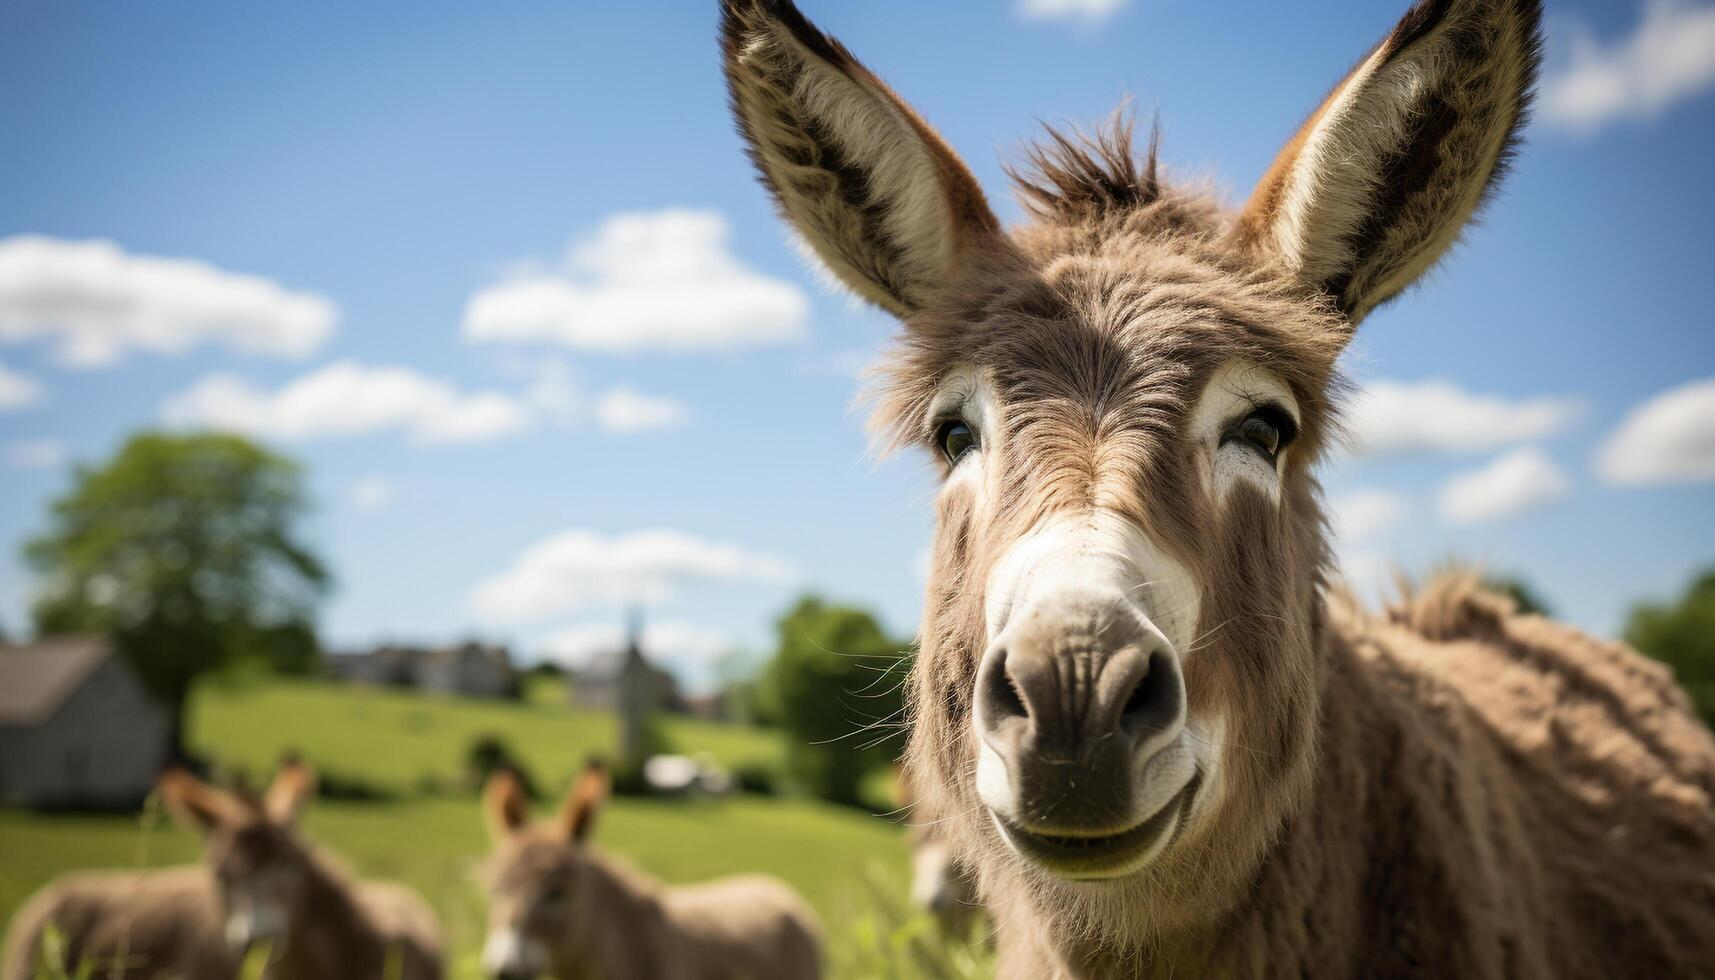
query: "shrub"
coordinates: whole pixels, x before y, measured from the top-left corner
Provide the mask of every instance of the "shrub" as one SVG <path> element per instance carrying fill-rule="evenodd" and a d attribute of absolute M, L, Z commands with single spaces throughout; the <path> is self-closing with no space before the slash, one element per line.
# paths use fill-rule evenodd
<path fill-rule="evenodd" d="M 319 766 L 314 767 L 316 772 L 317 794 L 321 799 L 354 802 L 380 803 L 397 801 L 401 796 L 395 790 L 360 777 L 345 774 Z"/>
<path fill-rule="evenodd" d="M 745 761 L 734 767 L 731 773 L 734 783 L 742 793 L 764 796 L 774 796 L 779 794 L 781 778 L 775 767 L 763 762 L 753 761 Z"/>
<path fill-rule="evenodd" d="M 1633 608 L 1624 633 L 1625 640 L 1639 650 L 1671 666 L 1676 679 L 1689 695 L 1705 722 L 1715 726 L 1715 568 L 1698 575 L 1678 600 L 1665 604 L 1646 603 Z"/>
<path fill-rule="evenodd" d="M 501 736 L 488 732 L 472 739 L 465 752 L 465 780 L 467 789 L 478 793 L 496 771 L 510 771 L 517 777 L 529 799 L 538 801 L 542 798 L 538 784 L 521 758 Z"/>
<path fill-rule="evenodd" d="M 899 750 L 895 738 L 902 730 L 902 681 L 907 664 L 906 645 L 887 637 L 873 616 L 864 611 L 835 605 L 814 597 L 804 597 L 778 622 L 779 648 L 764 677 L 768 698 L 788 737 L 788 765 L 794 781 L 819 798 L 844 805 L 865 806 L 861 787 L 871 771 L 890 765 Z"/>

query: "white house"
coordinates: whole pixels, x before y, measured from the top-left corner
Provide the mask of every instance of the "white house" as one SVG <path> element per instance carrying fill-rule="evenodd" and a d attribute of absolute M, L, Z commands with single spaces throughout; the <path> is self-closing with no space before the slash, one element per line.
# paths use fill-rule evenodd
<path fill-rule="evenodd" d="M 76 636 L 45 639 L 26 646 L 0 646 L 0 805 L 34 807 L 132 807 L 146 797 L 169 754 L 167 713 L 152 699 L 137 676 L 105 637 Z"/>

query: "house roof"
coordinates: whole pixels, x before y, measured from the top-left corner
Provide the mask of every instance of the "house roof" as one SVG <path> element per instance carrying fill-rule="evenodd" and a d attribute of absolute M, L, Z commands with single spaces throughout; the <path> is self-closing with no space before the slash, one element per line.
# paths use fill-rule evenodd
<path fill-rule="evenodd" d="M 0 645 L 0 726 L 32 726 L 45 722 L 114 651 L 109 639 L 97 636 L 69 636 L 48 638 L 26 646 Z"/>

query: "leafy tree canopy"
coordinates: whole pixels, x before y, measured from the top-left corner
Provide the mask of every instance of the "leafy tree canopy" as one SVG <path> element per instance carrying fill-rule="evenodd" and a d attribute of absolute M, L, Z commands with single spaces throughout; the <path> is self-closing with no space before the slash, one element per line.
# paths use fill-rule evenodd
<path fill-rule="evenodd" d="M 1715 569 L 1708 569 L 1698 576 L 1676 602 L 1639 604 L 1631 613 L 1624 634 L 1626 641 L 1637 649 L 1671 666 L 1678 681 L 1691 697 L 1699 712 L 1707 723 L 1715 726 Z"/>
<path fill-rule="evenodd" d="M 193 677 L 247 657 L 286 669 L 306 667 L 316 655 L 312 616 L 329 580 L 325 567 L 295 534 L 308 505 L 300 467 L 292 461 L 234 435 L 145 433 L 134 436 L 103 466 L 78 468 L 71 489 L 51 505 L 47 532 L 26 544 L 26 558 L 41 578 L 41 589 L 32 611 L 38 633 L 103 631 L 114 635 L 149 687 L 174 711 L 175 752 L 183 749 L 178 721 Z"/>
<path fill-rule="evenodd" d="M 795 778 L 819 797 L 846 805 L 862 805 L 860 787 L 867 773 L 889 764 L 898 754 L 906 644 L 888 637 L 871 614 L 810 596 L 801 599 L 778 623 L 779 647 L 763 678 L 770 711 L 789 735 L 788 763 Z"/>

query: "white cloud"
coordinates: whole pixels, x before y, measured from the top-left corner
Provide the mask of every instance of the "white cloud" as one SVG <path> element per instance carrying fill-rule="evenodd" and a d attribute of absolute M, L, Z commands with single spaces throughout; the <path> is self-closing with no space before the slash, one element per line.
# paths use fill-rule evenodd
<path fill-rule="evenodd" d="M 477 584 L 471 600 L 478 613 L 492 621 L 509 624 L 536 621 L 597 603 L 637 601 L 659 602 L 683 586 L 697 583 L 748 580 L 778 580 L 791 574 L 788 564 L 776 558 L 701 539 L 675 530 L 648 530 L 610 538 L 593 531 L 575 529 L 556 533 L 524 550 L 508 569 Z"/>
<path fill-rule="evenodd" d="M 1019 0 L 1017 9 L 1024 18 L 1032 20 L 1076 20 L 1094 23 L 1107 19 L 1124 7 L 1129 0 Z"/>
<path fill-rule="evenodd" d="M 1683 384 L 1651 398 L 1628 413 L 1614 433 L 1604 442 L 1595 459 L 1599 475 L 1613 483 L 1639 485 L 1672 482 L 1715 482 L 1715 377 Z"/>
<path fill-rule="evenodd" d="M 1438 496 L 1438 509 L 1445 520 L 1456 524 L 1467 524 L 1491 521 L 1542 507 L 1564 496 L 1570 488 L 1569 478 L 1541 450 L 1534 447 L 1524 447 L 1502 456 L 1482 467 L 1455 475 L 1444 484 Z"/>
<path fill-rule="evenodd" d="M 1540 104 L 1544 119 L 1587 132 L 1619 117 L 1652 118 L 1674 102 L 1693 95 L 1715 83 L 1715 5 L 1692 5 L 1679 0 L 1648 0 L 1637 33 L 1603 46 L 1582 23 L 1569 26 L 1570 48 L 1567 66 L 1544 79 Z"/>
<path fill-rule="evenodd" d="M 1398 523 L 1408 513 L 1405 497 L 1392 491 L 1371 488 L 1356 491 L 1334 500 L 1330 504 L 1336 537 L 1344 544 L 1354 544 L 1370 539 Z"/>
<path fill-rule="evenodd" d="M 641 645 L 645 655 L 652 659 L 682 662 L 710 662 L 732 649 L 732 638 L 725 632 L 677 621 L 665 621 L 645 625 Z M 567 665 L 578 666 L 587 664 L 592 658 L 619 650 L 626 641 L 625 631 L 618 624 L 586 623 L 556 629 L 541 640 L 540 649 L 545 658 Z"/>
<path fill-rule="evenodd" d="M 354 509 L 367 512 L 379 511 L 387 507 L 395 497 L 395 491 L 390 481 L 378 475 L 370 475 L 361 478 L 353 483 L 347 493 L 347 499 Z"/>
<path fill-rule="evenodd" d="M 27 375 L 9 368 L 0 361 L 0 412 L 14 410 L 32 405 L 39 401 L 41 394 L 41 386 L 35 379 Z"/>
<path fill-rule="evenodd" d="M 1562 430 L 1583 411 L 1576 399 L 1547 397 L 1514 399 L 1468 392 L 1452 381 L 1440 380 L 1410 382 L 1379 380 L 1365 385 L 1348 409 L 1346 426 L 1354 450 L 1360 454 L 1400 454 L 1418 452 L 1482 451 L 1549 436 Z"/>
<path fill-rule="evenodd" d="M 308 355 L 332 334 L 339 313 L 333 302 L 312 293 L 291 291 L 263 277 L 229 272 L 199 260 L 129 254 L 110 240 L 71 241 L 25 234 L 0 241 L 0 341 L 15 342 L 44 337 L 56 342 L 58 356 L 69 364 L 88 367 L 110 365 L 135 350 L 177 354 L 203 343 L 219 343 L 242 352 L 292 357 Z"/>
<path fill-rule="evenodd" d="M 628 434 L 674 427 L 683 423 L 687 414 L 685 407 L 679 402 L 669 398 L 649 396 L 624 388 L 610 390 L 600 398 L 596 406 L 596 416 L 603 429 L 612 432 Z"/>
<path fill-rule="evenodd" d="M 582 394 L 569 365 L 562 360 L 550 357 L 526 369 L 524 373 L 530 378 L 524 393 L 524 400 L 537 414 L 564 428 L 573 428 L 581 424 L 587 411 Z"/>
<path fill-rule="evenodd" d="M 57 468 L 64 464 L 68 458 L 68 452 L 64 444 L 57 440 L 49 438 L 40 438 L 15 442 L 6 447 L 5 454 L 5 462 L 8 467 L 16 469 L 50 469 Z"/>
<path fill-rule="evenodd" d="M 462 392 L 448 384 L 402 367 L 370 367 L 342 360 L 305 374 L 272 392 L 257 389 L 239 378 L 224 373 L 210 376 L 167 400 L 162 413 L 169 424 L 227 429 L 283 440 L 302 440 L 400 431 L 420 445 L 484 441 L 518 433 L 531 425 L 531 410 L 515 397 L 495 392 Z"/>
<path fill-rule="evenodd" d="M 766 277 L 746 267 L 728 248 L 728 222 L 718 211 L 670 209 L 654 212 L 634 212 L 612 215 L 590 238 L 573 245 L 561 269 L 529 272 L 478 291 L 468 301 L 462 322 L 465 338 L 480 342 L 536 342 L 604 352 L 708 350 L 796 342 L 804 337 L 811 304 L 802 290 L 788 281 Z"/>

